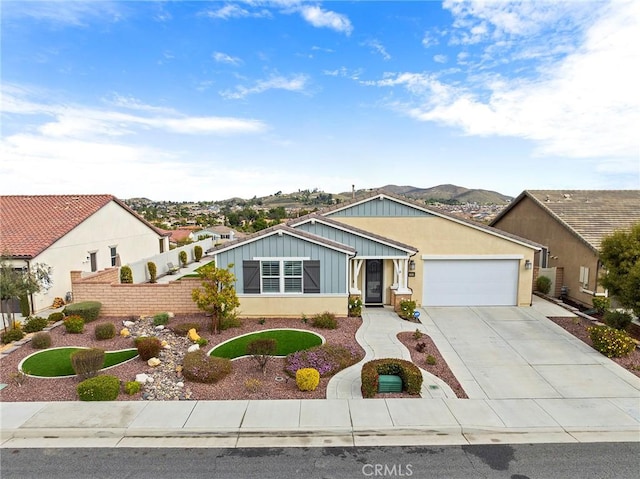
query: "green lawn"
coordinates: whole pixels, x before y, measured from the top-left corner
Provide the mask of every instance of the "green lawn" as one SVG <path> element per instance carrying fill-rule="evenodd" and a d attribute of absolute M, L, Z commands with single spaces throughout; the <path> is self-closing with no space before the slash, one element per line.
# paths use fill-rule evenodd
<path fill-rule="evenodd" d="M 44 377 L 50 377 L 73 376 L 75 373 L 72 367 L 70 357 L 73 352 L 83 348 L 71 347 L 49 349 L 37 353 L 27 358 L 21 365 L 21 370 L 30 375 Z M 137 348 L 118 351 L 105 352 L 105 362 L 103 368 L 107 368 L 121 363 L 133 358 L 138 355 Z"/>
<path fill-rule="evenodd" d="M 293 352 L 304 350 L 322 344 L 322 338 L 317 334 L 307 331 L 301 331 L 289 329 L 279 329 L 273 330 L 263 331 L 237 337 L 214 348 L 209 354 L 214 356 L 232 359 L 246 355 L 246 347 L 248 343 L 256 339 L 269 338 L 275 339 L 277 342 L 276 356 L 285 356 Z"/>

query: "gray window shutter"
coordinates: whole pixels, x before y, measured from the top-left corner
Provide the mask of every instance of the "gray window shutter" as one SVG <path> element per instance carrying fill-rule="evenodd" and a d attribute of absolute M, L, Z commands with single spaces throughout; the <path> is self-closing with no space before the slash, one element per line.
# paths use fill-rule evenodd
<path fill-rule="evenodd" d="M 260 261 L 252 260 L 244 260 L 243 263 L 243 292 L 246 294 L 260 294 Z"/>
<path fill-rule="evenodd" d="M 320 261 L 316 260 L 312 260 L 308 261 L 303 261 L 303 275 L 304 293 L 320 293 Z"/>

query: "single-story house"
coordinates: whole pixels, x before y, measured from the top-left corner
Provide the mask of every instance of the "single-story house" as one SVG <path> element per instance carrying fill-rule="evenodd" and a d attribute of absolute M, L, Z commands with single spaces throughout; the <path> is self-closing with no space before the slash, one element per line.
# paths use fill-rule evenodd
<path fill-rule="evenodd" d="M 556 280 L 556 272 L 562 269 L 562 276 L 557 276 L 558 286 L 564 286 L 569 300 L 591 307 L 593 297 L 608 295 L 599 282 L 602 265 L 599 259 L 599 250 L 602 239 L 617 230 L 627 229 L 640 221 L 640 190 L 525 190 L 516 198 L 489 224 L 496 228 L 534 241 L 544 246 L 535 260 L 544 275 L 551 275 L 552 281 Z M 554 288 L 556 294 L 562 288 Z"/>
<path fill-rule="evenodd" d="M 241 316 L 292 316 L 329 311 L 339 315 L 347 315 L 349 297 L 359 296 L 366 306 L 398 305 L 402 299 L 412 299 L 420 306 L 513 305 L 530 306 L 532 290 L 532 261 L 540 246 L 533 242 L 493 228 L 444 213 L 407 198 L 384 191 L 375 191 L 367 195 L 259 232 L 242 239 L 216 246 L 211 252 L 218 267 L 230 267 L 236 278 L 236 288 L 241 304 Z"/>
<path fill-rule="evenodd" d="M 105 194 L 89 195 L 68 195 L 0 196 L 0 253 L 16 268 L 28 268 L 36 263 L 48 265 L 52 269 L 51 282 L 48 287 L 31 298 L 32 313 L 50 307 L 55 297 L 66 298 L 71 291 L 70 271 L 80 271 L 88 273 L 133 262 L 169 250 L 168 237 L 132 210 L 123 202 L 111 195 Z"/>
<path fill-rule="evenodd" d="M 238 232 L 231 228 L 227 226 L 221 225 L 216 225 L 208 228 L 197 231 L 193 234 L 197 237 L 211 237 L 215 244 L 232 241 L 243 238 L 246 236 L 244 233 Z"/>

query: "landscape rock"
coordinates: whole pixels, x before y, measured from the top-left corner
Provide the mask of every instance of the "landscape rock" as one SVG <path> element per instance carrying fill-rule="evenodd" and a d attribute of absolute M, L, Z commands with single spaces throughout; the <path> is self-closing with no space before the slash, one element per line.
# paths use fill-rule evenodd
<path fill-rule="evenodd" d="M 187 350 L 187 352 L 191 352 L 198 351 L 200 348 L 201 347 L 197 344 L 192 344 Z"/>
<path fill-rule="evenodd" d="M 156 367 L 160 365 L 161 363 L 160 359 L 153 357 L 154 358 L 150 358 L 147 362 L 148 365 L 152 367 Z"/>

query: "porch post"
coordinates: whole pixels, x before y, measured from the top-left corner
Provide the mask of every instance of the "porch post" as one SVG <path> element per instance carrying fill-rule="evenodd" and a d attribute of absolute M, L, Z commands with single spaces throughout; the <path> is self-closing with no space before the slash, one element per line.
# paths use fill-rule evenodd
<path fill-rule="evenodd" d="M 397 285 L 396 294 L 411 294 L 411 291 L 407 288 L 408 282 L 408 258 L 401 259 L 393 259 L 394 268 L 395 284 Z"/>
<path fill-rule="evenodd" d="M 363 261 L 362 259 L 352 259 L 350 264 L 351 276 L 350 281 L 351 279 L 350 294 L 358 295 L 361 294 L 361 290 L 358 287 L 358 278 L 362 267 Z"/>

